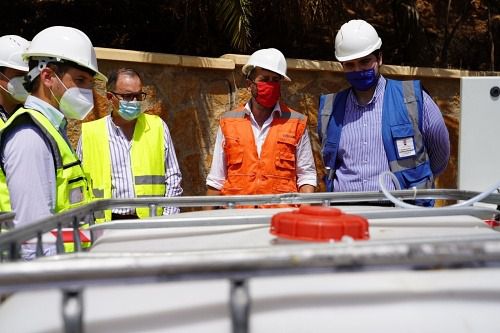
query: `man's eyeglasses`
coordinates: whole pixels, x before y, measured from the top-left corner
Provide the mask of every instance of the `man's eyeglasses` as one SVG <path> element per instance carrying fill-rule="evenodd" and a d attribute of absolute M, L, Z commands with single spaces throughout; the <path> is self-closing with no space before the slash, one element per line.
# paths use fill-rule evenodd
<path fill-rule="evenodd" d="M 109 92 L 114 95 L 120 100 L 131 101 L 135 100 L 139 101 L 143 101 L 146 97 L 148 95 L 144 92 L 136 93 L 129 93 L 121 94 L 123 93 Z"/>

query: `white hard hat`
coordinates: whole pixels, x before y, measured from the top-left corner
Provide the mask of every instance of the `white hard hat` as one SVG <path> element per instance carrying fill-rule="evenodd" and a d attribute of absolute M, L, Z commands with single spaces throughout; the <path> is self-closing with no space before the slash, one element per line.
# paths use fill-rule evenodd
<path fill-rule="evenodd" d="M 360 58 L 370 54 L 376 50 L 380 49 L 382 42 L 373 26 L 363 20 L 352 20 L 342 25 L 336 36 L 335 43 L 335 55 L 338 61 L 347 61 Z"/>
<path fill-rule="evenodd" d="M 6 67 L 11 68 L 22 71 L 28 71 L 28 66 L 27 62 L 23 59 L 22 54 L 25 52 L 29 45 L 29 41 L 19 36 L 13 35 L 7 35 L 0 37 L 0 67 Z"/>
<path fill-rule="evenodd" d="M 244 75 L 249 75 L 252 70 L 256 67 L 259 67 L 276 73 L 284 77 L 285 81 L 292 81 L 286 74 L 287 68 L 287 64 L 284 55 L 278 50 L 274 48 L 269 48 L 267 49 L 262 49 L 255 52 L 251 55 L 247 63 L 243 66 L 242 71 Z"/>
<path fill-rule="evenodd" d="M 106 80 L 106 76 L 99 72 L 94 48 L 90 40 L 86 34 L 76 28 L 61 26 L 52 26 L 41 31 L 34 37 L 28 49 L 22 56 L 26 59 L 32 59 L 47 62 L 51 59 L 56 61 L 67 60 L 75 63 L 94 72 L 99 79 Z M 34 76 L 31 77 L 31 81 L 39 74 L 35 70 Z"/>

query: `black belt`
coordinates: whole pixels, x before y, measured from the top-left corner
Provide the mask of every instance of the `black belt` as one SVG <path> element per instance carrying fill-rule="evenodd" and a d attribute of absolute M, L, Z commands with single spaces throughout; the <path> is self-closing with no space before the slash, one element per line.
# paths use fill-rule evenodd
<path fill-rule="evenodd" d="M 112 213 L 112 217 L 111 215 L 112 220 L 123 220 L 134 219 L 138 219 L 139 217 L 135 214 L 120 214 Z"/>

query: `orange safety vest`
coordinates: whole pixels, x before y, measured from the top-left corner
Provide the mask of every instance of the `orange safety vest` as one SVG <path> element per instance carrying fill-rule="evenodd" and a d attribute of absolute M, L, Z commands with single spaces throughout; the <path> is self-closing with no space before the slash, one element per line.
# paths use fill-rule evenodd
<path fill-rule="evenodd" d="M 251 126 L 249 115 L 245 112 L 243 107 L 223 114 L 220 121 L 220 125 L 225 142 L 224 147 L 227 169 L 227 178 L 221 191 L 221 195 L 272 194 L 298 192 L 296 168 L 296 147 L 306 128 L 307 117 L 290 109 L 280 102 L 281 116 L 274 118 L 265 141 L 262 147 L 260 157 L 258 155 Z"/>

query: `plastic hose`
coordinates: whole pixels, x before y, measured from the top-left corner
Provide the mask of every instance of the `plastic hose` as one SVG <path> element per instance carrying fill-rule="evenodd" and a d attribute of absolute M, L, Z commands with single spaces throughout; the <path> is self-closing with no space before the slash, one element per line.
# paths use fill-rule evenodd
<path fill-rule="evenodd" d="M 388 200 L 395 204 L 395 206 L 403 208 L 418 208 L 425 209 L 425 207 L 409 204 L 393 196 L 387 189 L 384 182 L 384 177 L 388 175 L 395 184 L 397 190 L 401 190 L 399 182 L 396 177 L 393 173 L 389 171 L 385 171 L 379 175 L 378 182 L 381 190 Z M 500 187 L 500 181 L 491 186 L 485 191 L 463 202 L 455 204 L 449 206 L 439 207 L 428 207 L 431 209 L 436 209 L 448 207 L 464 207 L 471 206 L 475 203 L 480 201 L 495 191 Z"/>

